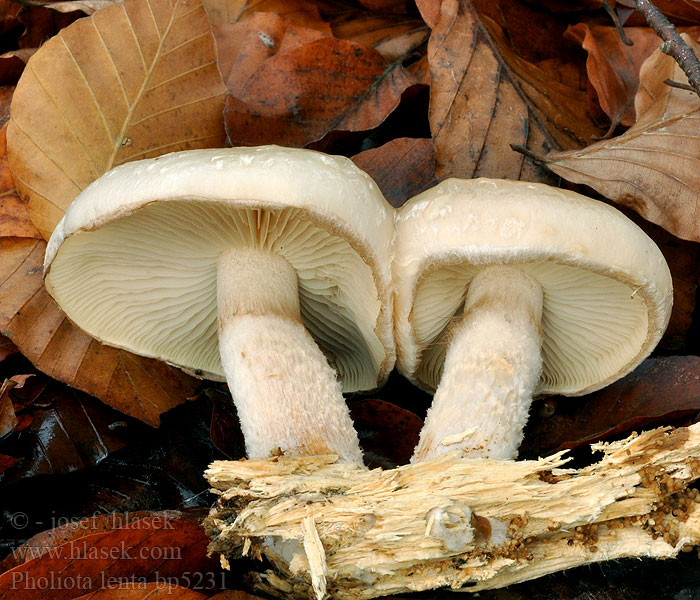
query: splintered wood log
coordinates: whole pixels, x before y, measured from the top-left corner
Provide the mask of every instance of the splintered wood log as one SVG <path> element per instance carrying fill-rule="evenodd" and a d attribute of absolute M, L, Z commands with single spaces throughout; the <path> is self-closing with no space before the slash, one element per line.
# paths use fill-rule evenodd
<path fill-rule="evenodd" d="M 338 462 L 335 456 L 284 457 L 213 463 L 205 474 L 219 497 L 205 524 L 211 539 L 210 550 L 221 554 L 223 564 L 242 556 L 267 559 L 273 567 L 250 576 L 256 589 L 290 598 L 332 598 L 356 600 L 443 587 L 473 591 L 501 587 L 580 565 L 625 557 L 669 558 L 700 543 L 700 493 L 689 485 L 700 476 L 700 423 L 687 428 L 660 428 L 613 443 L 592 445 L 593 450 L 602 454 L 596 463 L 578 470 L 567 468 L 565 453 L 530 461 L 468 461 L 453 453 L 432 460 L 389 470 L 367 470 L 358 465 Z"/>

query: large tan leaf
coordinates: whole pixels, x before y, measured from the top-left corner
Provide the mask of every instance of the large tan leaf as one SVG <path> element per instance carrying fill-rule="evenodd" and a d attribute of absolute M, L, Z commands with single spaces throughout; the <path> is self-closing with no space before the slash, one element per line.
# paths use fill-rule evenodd
<path fill-rule="evenodd" d="M 616 138 L 599 142 L 581 150 L 561 153 L 551 153 L 546 157 L 548 166 L 552 171 L 573 182 L 589 185 L 607 197 L 633 209 L 648 220 L 657 224 L 678 237 L 694 241 L 700 241 L 700 133 L 700 99 L 695 93 L 667 86 L 664 80 L 687 81 L 685 76 L 672 58 L 657 50 L 643 65 L 640 75 L 640 87 L 635 99 L 635 106 L 638 122 L 624 134 Z M 700 48 L 687 34 L 683 34 L 684 39 L 699 54 Z"/>
<path fill-rule="evenodd" d="M 510 143 L 525 146 L 537 152 L 582 147 L 600 132 L 587 115 L 587 100 L 584 92 L 554 81 L 548 73 L 519 57 L 509 45 L 503 31 L 494 21 L 480 13 L 471 2 L 464 0 L 443 0 L 438 20 L 431 35 L 428 52 L 432 77 L 430 119 L 436 153 L 436 174 L 440 180 L 452 176 L 468 178 L 482 176 L 532 180 L 542 179 L 543 175 L 532 163 L 510 149 Z"/>
<path fill-rule="evenodd" d="M 48 237 L 70 203 L 79 192 L 107 170 L 121 163 L 183 149 L 222 146 L 224 141 L 222 118 L 224 87 L 217 67 L 215 42 L 200 0 L 126 0 L 76 22 L 48 41 L 29 61 L 15 92 L 7 137 L 10 162 L 20 196 L 28 201 L 30 216 L 44 237 Z"/>

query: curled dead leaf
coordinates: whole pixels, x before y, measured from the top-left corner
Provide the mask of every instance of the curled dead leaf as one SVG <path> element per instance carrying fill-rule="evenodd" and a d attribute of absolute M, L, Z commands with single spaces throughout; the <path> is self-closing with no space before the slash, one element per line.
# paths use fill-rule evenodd
<path fill-rule="evenodd" d="M 80 11 L 88 15 L 90 15 L 97 11 L 121 2 L 124 0 L 72 0 L 66 1 L 45 2 L 42 6 L 46 8 L 60 12 L 67 13 L 76 11 Z"/>
<path fill-rule="evenodd" d="M 387 61 L 392 62 L 408 55 L 429 38 L 429 28 L 420 20 L 415 19 L 400 15 L 381 15 L 367 14 L 356 18 L 333 23 L 333 33 L 336 37 L 354 42 L 377 50 Z"/>
<path fill-rule="evenodd" d="M 545 160 L 548 168 L 570 181 L 591 186 L 608 198 L 635 210 L 646 219 L 659 225 L 677 237 L 700 242 L 700 223 L 697 218 L 700 207 L 700 170 L 698 166 L 700 154 L 700 98 L 693 92 L 670 87 L 663 82 L 667 79 L 683 82 L 687 79 L 672 57 L 663 54 L 658 49 L 645 61 L 640 74 L 640 88 L 635 98 L 636 124 L 621 136 L 599 142 L 580 150 L 548 154 Z M 682 35 L 698 54 L 700 47 L 687 34 Z"/>
<path fill-rule="evenodd" d="M 12 84 L 16 83 L 24 69 L 29 58 L 36 52 L 36 48 L 27 48 L 23 49 L 15 50 L 0 55 L 0 85 Z"/>

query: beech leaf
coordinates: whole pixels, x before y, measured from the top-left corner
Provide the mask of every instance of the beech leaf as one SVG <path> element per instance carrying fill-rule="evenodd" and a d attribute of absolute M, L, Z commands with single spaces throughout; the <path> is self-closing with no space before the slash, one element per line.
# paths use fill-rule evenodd
<path fill-rule="evenodd" d="M 399 465 L 408 463 L 418 442 L 423 422 L 417 415 L 391 402 L 371 398 L 351 401 L 348 403 L 353 424 L 358 433 L 365 463 L 370 468 L 393 468 Z"/>
<path fill-rule="evenodd" d="M 216 48 L 201 0 L 126 0 L 77 21 L 44 44 L 30 59 L 15 92 L 7 138 L 10 164 L 20 196 L 28 202 L 30 217 L 44 237 L 48 238 L 67 207 L 78 193 L 110 168 L 127 161 L 151 157 L 177 150 L 223 145 L 221 114 L 224 89 L 216 62 Z"/>
<path fill-rule="evenodd" d="M 0 237 L 9 236 L 18 237 L 41 238 L 41 235 L 29 218 L 26 206 L 20 199 L 16 191 L 8 163 L 6 149 L 6 134 L 7 124 L 0 129 Z"/>
<path fill-rule="evenodd" d="M 590 186 L 608 198 L 633 209 L 646 219 L 659 225 L 677 237 L 700 242 L 700 221 L 696 218 L 700 208 L 700 100 L 694 92 L 670 87 L 663 82 L 668 79 L 687 83 L 685 76 L 672 57 L 662 54 L 659 48 L 645 61 L 640 74 L 640 87 L 634 101 L 638 122 L 621 136 L 601 141 L 581 150 L 547 154 L 545 161 L 549 169 L 570 181 Z M 687 34 L 683 34 L 685 41 L 699 54 L 700 48 Z"/>
<path fill-rule="evenodd" d="M 123 0 L 71 0 L 69 1 L 64 1 L 46 2 L 41 6 L 60 12 L 68 12 L 81 11 L 86 14 L 90 15 L 97 11 L 118 3 Z"/>
<path fill-rule="evenodd" d="M 519 57 L 509 46 L 503 31 L 495 22 L 479 13 L 473 3 L 462 0 L 443 0 L 438 21 L 433 29 L 428 50 L 432 79 L 430 105 L 430 120 L 436 155 L 436 174 L 440 180 L 451 176 L 467 178 L 482 176 L 513 179 L 542 180 L 544 175 L 528 160 L 510 149 L 509 144 L 523 145 L 536 152 L 582 147 L 600 132 L 587 116 L 585 93 L 553 80 L 549 74 Z"/>
<path fill-rule="evenodd" d="M 367 150 L 352 157 L 353 162 L 372 177 L 380 188 L 386 198 L 392 206 L 399 207 L 408 199 L 429 188 L 437 183 L 434 170 L 435 159 L 431 139 L 398 138 L 391 141 L 378 148 Z"/>
<path fill-rule="evenodd" d="M 214 28 L 219 54 L 219 66 L 224 80 L 230 93 L 236 96 L 259 67 L 271 56 L 325 36 L 325 34 L 317 30 L 298 26 L 284 19 L 279 14 L 264 12 L 257 12 L 238 23 L 218 26 Z"/>
<path fill-rule="evenodd" d="M 20 352 L 10 339 L 0 334 L 0 363 L 9 357 L 14 355 Z"/>
<path fill-rule="evenodd" d="M 348 41 L 327 37 L 297 47 L 267 59 L 236 95 L 227 97 L 225 114 L 226 130 L 231 145 L 254 145 L 271 143 L 301 147 L 321 139 L 331 131 L 367 131 L 379 125 L 398 105 L 404 92 L 417 82 L 397 63 L 388 64 L 377 51 Z"/>

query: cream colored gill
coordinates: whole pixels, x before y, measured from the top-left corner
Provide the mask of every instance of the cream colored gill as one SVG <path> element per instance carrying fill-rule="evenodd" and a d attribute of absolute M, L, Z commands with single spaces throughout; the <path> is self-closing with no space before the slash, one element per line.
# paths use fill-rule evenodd
<path fill-rule="evenodd" d="M 106 343 L 168 362 L 210 378 L 224 379 L 217 339 L 216 269 L 218 254 L 231 247 L 250 247 L 268 250 L 284 257 L 297 270 L 302 321 L 336 370 L 346 392 L 376 387 L 378 370 L 387 353 L 375 331 L 381 307 L 371 270 L 346 239 L 333 234 L 309 220 L 302 210 L 292 208 L 266 209 L 241 208 L 233 203 L 192 199 L 154 202 L 95 231 L 74 233 L 65 239 L 45 278 L 48 289 L 69 317 L 89 334 Z"/>
<path fill-rule="evenodd" d="M 648 334 L 648 308 L 642 296 L 625 283 L 583 268 L 549 262 L 514 264 L 543 287 L 542 335 L 543 372 L 535 394 L 580 394 L 604 386 L 630 363 L 637 360 Z M 435 390 L 441 380 L 444 358 L 449 340 L 451 324 L 460 318 L 469 282 L 484 266 L 464 265 L 444 265 L 433 269 L 420 280 L 416 289 L 411 317 L 417 346 L 421 349 L 415 378 L 428 389 Z"/>

